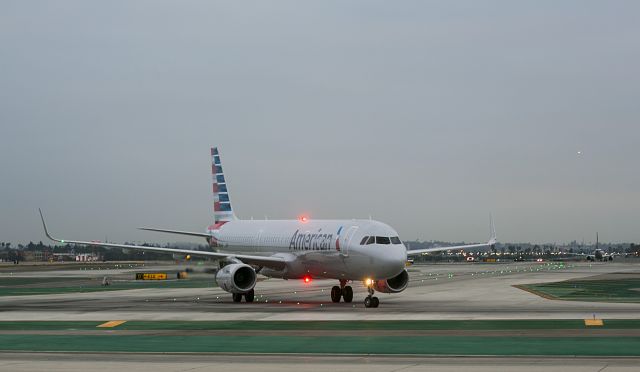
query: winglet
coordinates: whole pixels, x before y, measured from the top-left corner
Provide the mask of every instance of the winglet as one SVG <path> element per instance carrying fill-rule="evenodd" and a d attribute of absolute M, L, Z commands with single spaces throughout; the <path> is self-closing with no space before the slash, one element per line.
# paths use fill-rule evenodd
<path fill-rule="evenodd" d="M 491 248 L 494 248 L 497 241 L 496 233 L 495 228 L 494 222 L 491 213 L 490 216 L 490 239 L 487 244 L 491 246 Z"/>
<path fill-rule="evenodd" d="M 64 243 L 64 240 L 60 240 L 53 237 L 52 237 L 48 231 L 41 209 L 39 207 L 39 211 L 43 226 L 45 233 L 46 236 L 50 239 L 54 241 Z"/>

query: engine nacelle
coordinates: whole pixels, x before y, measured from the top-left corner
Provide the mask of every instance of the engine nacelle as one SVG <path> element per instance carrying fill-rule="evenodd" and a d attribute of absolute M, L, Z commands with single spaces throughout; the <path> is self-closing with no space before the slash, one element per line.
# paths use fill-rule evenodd
<path fill-rule="evenodd" d="M 405 290 L 408 285 L 409 279 L 408 273 L 405 268 L 401 273 L 394 277 L 389 279 L 383 280 L 377 280 L 374 285 L 374 289 L 379 292 L 384 293 L 397 293 Z"/>
<path fill-rule="evenodd" d="M 229 264 L 217 271 L 215 278 L 218 286 L 229 293 L 246 293 L 252 290 L 255 286 L 257 279 L 257 275 L 255 271 L 251 266 L 244 264 Z"/>

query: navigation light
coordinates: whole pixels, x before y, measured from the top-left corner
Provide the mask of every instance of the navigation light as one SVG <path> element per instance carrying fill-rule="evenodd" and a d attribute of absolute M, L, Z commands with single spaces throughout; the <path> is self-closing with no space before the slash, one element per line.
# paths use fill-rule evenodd
<path fill-rule="evenodd" d="M 310 276 L 307 275 L 303 277 L 303 281 L 306 285 L 307 284 L 311 283 L 312 279 Z"/>

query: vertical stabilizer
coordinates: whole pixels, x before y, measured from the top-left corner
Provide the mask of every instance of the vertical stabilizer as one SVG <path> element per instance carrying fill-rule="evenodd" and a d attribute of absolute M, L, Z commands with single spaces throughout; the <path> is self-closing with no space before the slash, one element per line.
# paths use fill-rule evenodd
<path fill-rule="evenodd" d="M 214 217 L 215 223 L 230 221 L 236 219 L 233 211 L 228 192 L 227 185 L 221 164 L 219 153 L 217 147 L 211 148 L 212 170 L 212 186 L 214 201 Z"/>
<path fill-rule="evenodd" d="M 497 243 L 497 239 L 494 221 L 492 216 L 491 214 L 489 215 L 490 221 L 490 239 L 488 243 L 488 244 L 492 246 L 492 248 L 495 248 L 495 244 Z"/>

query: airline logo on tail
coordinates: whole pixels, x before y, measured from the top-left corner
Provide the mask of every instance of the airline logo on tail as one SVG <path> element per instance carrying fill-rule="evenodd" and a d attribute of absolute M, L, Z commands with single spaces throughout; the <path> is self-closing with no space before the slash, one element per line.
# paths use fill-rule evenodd
<path fill-rule="evenodd" d="M 214 200 L 214 220 L 216 224 L 223 222 L 227 222 L 235 219 L 229 196 L 229 195 L 217 147 L 211 148 L 212 164 L 212 188 Z"/>
<path fill-rule="evenodd" d="M 217 147 L 212 147 L 211 152 L 212 180 L 212 188 L 214 203 L 213 207 L 214 215 L 214 224 L 208 227 L 208 231 L 211 232 L 218 229 L 227 222 L 236 219 L 231 204 L 228 191 L 227 186 L 222 167 L 219 153 Z M 218 246 L 218 242 L 215 237 L 212 236 L 208 239 L 211 246 Z"/>

